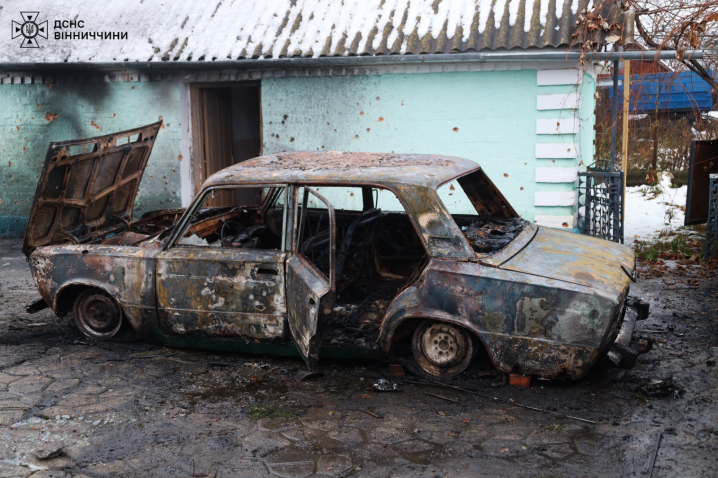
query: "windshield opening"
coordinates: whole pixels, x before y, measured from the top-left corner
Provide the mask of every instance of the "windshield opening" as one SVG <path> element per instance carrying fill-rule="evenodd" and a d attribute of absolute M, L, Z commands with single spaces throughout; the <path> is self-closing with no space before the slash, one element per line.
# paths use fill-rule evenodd
<path fill-rule="evenodd" d="M 484 254 L 493 253 L 501 250 L 514 240 L 524 229 L 528 222 L 521 218 L 483 171 L 479 169 L 466 175 L 443 184 L 437 190 L 440 198 L 456 223 L 473 248 L 475 252 Z"/>

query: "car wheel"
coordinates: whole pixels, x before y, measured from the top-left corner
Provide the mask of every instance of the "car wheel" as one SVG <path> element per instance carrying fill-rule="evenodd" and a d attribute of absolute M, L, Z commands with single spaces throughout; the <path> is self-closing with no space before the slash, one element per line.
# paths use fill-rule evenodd
<path fill-rule="evenodd" d="M 116 301 L 106 293 L 97 289 L 89 289 L 80 293 L 75 300 L 73 308 L 74 321 L 79 330 L 87 337 L 97 340 L 106 340 L 117 334 L 122 324 L 122 313 L 120 308 Z"/>
<path fill-rule="evenodd" d="M 466 370 L 472 359 L 474 350 L 471 336 L 467 330 L 458 326 L 443 322 L 428 320 L 422 323 L 415 329 L 412 341 L 412 350 L 414 358 L 422 371 L 432 377 L 450 378 L 457 376 Z"/>

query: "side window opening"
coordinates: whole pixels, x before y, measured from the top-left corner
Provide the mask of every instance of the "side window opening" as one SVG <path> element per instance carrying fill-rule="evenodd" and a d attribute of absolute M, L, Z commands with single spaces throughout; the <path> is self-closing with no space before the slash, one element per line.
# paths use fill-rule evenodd
<path fill-rule="evenodd" d="M 296 236 L 297 252 L 306 259 L 329 280 L 331 276 L 331 269 L 333 265 L 330 261 L 331 255 L 331 215 L 328 207 L 320 198 L 313 194 L 306 188 L 298 188 L 298 210 L 297 219 L 298 223 Z"/>
<path fill-rule="evenodd" d="M 279 251 L 284 250 L 284 225 L 286 221 L 286 187 L 270 187 L 265 189 L 233 187 L 235 188 L 217 188 L 209 191 L 204 197 L 201 204 L 194 212 L 176 243 L 177 246 L 188 246 L 269 250 Z"/>
<path fill-rule="evenodd" d="M 311 186 L 331 202 L 335 210 L 336 230 L 336 297 L 335 306 L 324 333 L 324 340 L 335 345 L 359 341 L 371 345 L 376 339 L 380 322 L 393 299 L 405 287 L 419 277 L 428 260 L 423 244 L 402 204 L 392 191 L 370 187 Z M 297 227 L 302 229 L 297 243 L 298 252 L 323 273 L 328 265 L 325 256 L 326 235 L 328 230 L 328 215 L 326 206 L 309 194 L 304 224 L 299 219 Z M 299 188 L 298 198 L 300 208 L 304 193 L 303 188 Z M 302 210 L 297 217 L 302 218 Z"/>
<path fill-rule="evenodd" d="M 444 205 L 471 245 L 475 252 L 485 254 L 500 251 L 510 243 L 524 230 L 528 223 L 517 214 L 481 169 L 464 176 L 441 185 L 436 191 Z"/>

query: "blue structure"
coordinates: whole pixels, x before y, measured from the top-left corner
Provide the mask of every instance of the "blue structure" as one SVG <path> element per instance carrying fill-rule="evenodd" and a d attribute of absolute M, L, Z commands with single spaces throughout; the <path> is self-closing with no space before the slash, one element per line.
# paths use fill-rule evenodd
<path fill-rule="evenodd" d="M 638 75 L 632 75 L 630 87 L 631 92 L 630 113 L 637 114 L 657 111 L 673 112 L 710 111 L 713 106 L 711 87 L 708 83 L 693 72 L 681 72 L 679 73 L 661 73 Z M 619 88 L 619 102 L 623 97 L 623 87 L 622 84 Z M 612 86 L 609 90 L 609 98 L 614 94 Z"/>

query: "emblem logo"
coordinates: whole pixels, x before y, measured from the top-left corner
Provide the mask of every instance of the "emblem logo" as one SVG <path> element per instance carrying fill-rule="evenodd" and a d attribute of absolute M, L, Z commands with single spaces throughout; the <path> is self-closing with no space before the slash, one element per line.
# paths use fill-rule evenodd
<path fill-rule="evenodd" d="M 36 37 L 48 38 L 48 22 L 47 20 L 39 24 L 37 22 L 37 18 L 40 12 L 19 12 L 23 19 L 23 23 L 22 24 L 13 20 L 12 23 L 12 40 L 22 35 L 23 39 L 20 46 L 23 48 L 38 48 L 39 46 Z"/>

